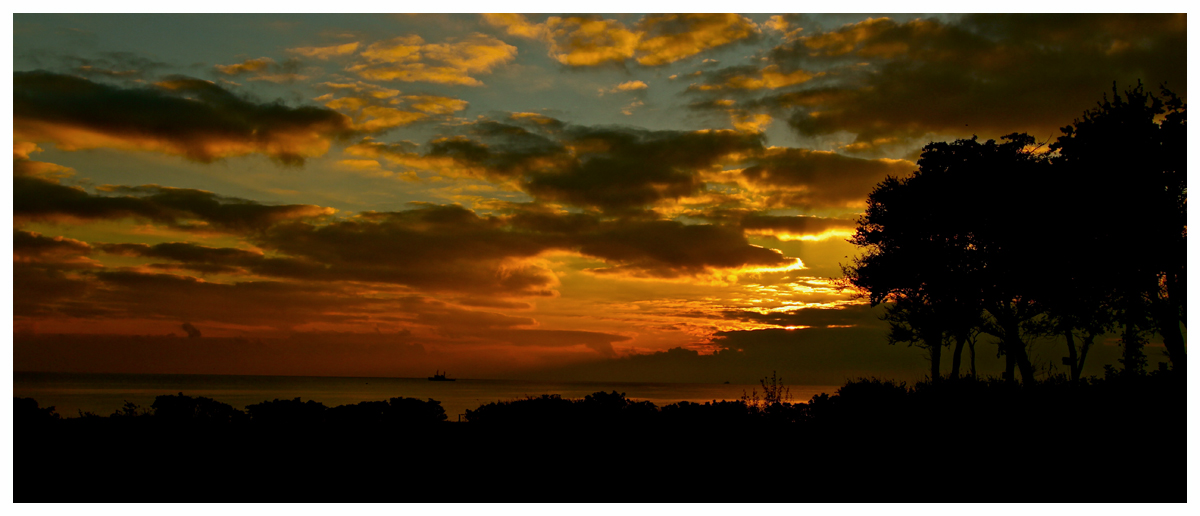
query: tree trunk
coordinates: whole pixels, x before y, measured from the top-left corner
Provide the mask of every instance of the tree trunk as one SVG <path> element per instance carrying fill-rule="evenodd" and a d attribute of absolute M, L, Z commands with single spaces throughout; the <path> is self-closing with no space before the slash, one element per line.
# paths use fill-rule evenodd
<path fill-rule="evenodd" d="M 1088 331 L 1084 336 L 1080 352 L 1078 363 L 1078 367 L 1079 375 L 1082 376 L 1082 373 L 1088 352 L 1096 335 Z"/>
<path fill-rule="evenodd" d="M 1014 317 L 1006 317 L 1002 323 L 1004 332 L 1003 342 L 1005 343 L 1006 351 L 1006 356 L 1010 357 L 1011 361 L 1009 365 L 1010 372 L 1013 364 L 1019 369 L 1022 377 L 1022 382 L 1026 384 L 1032 384 L 1034 381 L 1034 370 L 1025 349 L 1025 343 L 1021 340 L 1019 332 L 1019 325 Z"/>
<path fill-rule="evenodd" d="M 968 342 L 970 354 L 970 369 L 972 378 L 977 378 L 976 362 L 975 343 L 976 345 L 975 338 L 971 337 Z"/>
<path fill-rule="evenodd" d="M 1025 349 L 1025 343 L 1015 333 L 1008 345 L 1009 353 L 1014 354 L 1014 361 L 1021 373 L 1023 384 L 1031 384 L 1035 381 L 1034 374 L 1034 370 Z"/>
<path fill-rule="evenodd" d="M 1081 369 L 1079 365 L 1080 361 L 1077 355 L 1073 332 L 1071 328 L 1067 327 L 1064 332 L 1068 349 L 1068 358 L 1070 369 L 1070 378 L 1073 383 L 1077 383 L 1079 379 Z"/>
<path fill-rule="evenodd" d="M 940 380 L 940 363 L 942 343 L 941 340 L 941 331 L 930 330 L 924 333 L 922 338 L 929 348 L 931 364 L 931 381 L 936 382 Z"/>
<path fill-rule="evenodd" d="M 1005 361 L 1005 368 L 1004 379 L 1010 381 L 1015 381 L 1015 366 L 1016 364 L 1014 355 L 1008 351 L 1008 344 L 1002 340 L 1001 345 L 1004 349 Z"/>
<path fill-rule="evenodd" d="M 1157 329 L 1162 336 L 1174 370 L 1181 374 L 1186 373 L 1186 345 L 1180 329 L 1179 317 L 1174 313 L 1174 308 L 1169 300 L 1157 300 L 1155 304 L 1155 316 Z"/>
<path fill-rule="evenodd" d="M 959 333 L 956 337 L 956 344 L 952 358 L 952 365 L 951 378 L 957 379 L 960 374 L 960 366 L 963 349 L 967 339 L 966 333 Z"/>

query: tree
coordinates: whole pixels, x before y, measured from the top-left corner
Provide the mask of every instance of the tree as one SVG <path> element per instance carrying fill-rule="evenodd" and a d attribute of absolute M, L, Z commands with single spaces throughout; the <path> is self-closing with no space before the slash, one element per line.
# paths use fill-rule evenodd
<path fill-rule="evenodd" d="M 928 144 L 923 150 L 917 171 L 907 178 L 886 177 L 870 195 L 852 242 L 865 251 L 844 269 L 844 283 L 855 288 L 874 305 L 888 302 L 889 342 L 915 342 L 930 350 L 932 381 L 939 378 L 940 350 L 949 335 L 956 343 L 952 376 L 957 374 L 963 346 L 977 330 L 997 337 L 1010 379 L 1018 369 L 1024 382 L 1033 382 L 1034 370 L 1026 349 L 1030 336 L 1049 334 L 1065 337 L 1072 379 L 1078 380 L 1093 339 L 1119 325 L 1122 329 L 1124 372 L 1138 375 L 1147 361 L 1141 346 L 1150 333 L 1161 334 L 1176 371 L 1185 371 L 1186 348 L 1182 333 L 1186 301 L 1186 110 L 1182 101 L 1165 88 L 1161 99 L 1143 91 L 1140 85 L 1122 95 L 1116 92 L 1067 128 L 1045 155 L 1028 134 L 1010 134 L 998 142 L 973 139 Z"/>
<path fill-rule="evenodd" d="M 1119 274 L 1108 274 L 1107 307 L 1123 327 L 1124 355 L 1122 361 L 1128 374 L 1138 374 L 1145 360 L 1141 347 L 1145 333 L 1155 332 L 1161 335 L 1175 370 L 1186 371 L 1186 349 L 1180 325 L 1185 324 L 1186 288 L 1186 104 L 1164 86 L 1161 98 L 1145 91 L 1140 82 L 1121 96 L 1114 83 L 1112 100 L 1106 97 L 1094 108 L 1063 129 L 1063 134 L 1050 148 L 1058 154 L 1053 163 L 1078 185 L 1094 205 L 1104 208 L 1090 211 L 1088 239 L 1108 245 L 1106 261 L 1119 269 Z"/>
<path fill-rule="evenodd" d="M 961 352 L 985 310 L 993 324 L 982 326 L 1001 339 L 1001 349 L 1009 364 L 1009 374 L 1019 368 L 1025 381 L 1033 381 L 1033 368 L 1026 352 L 1020 326 L 1040 313 L 1022 289 L 1028 280 L 1029 256 L 1036 251 L 1026 240 L 1023 230 L 1029 227 L 1035 216 L 1012 209 L 1027 193 L 1023 186 L 1044 171 L 1045 161 L 1029 150 L 1035 139 L 1025 134 L 1011 134 L 1000 143 L 975 139 L 933 143 L 925 147 L 916 172 L 907 178 L 886 177 L 868 197 L 866 213 L 858 220 L 858 229 L 850 241 L 866 251 L 843 269 L 845 284 L 855 288 L 874 305 L 886 302 L 894 303 L 885 317 L 892 326 L 891 341 L 917 341 L 930 351 L 932 381 L 940 378 L 940 354 L 947 332 L 957 341 L 953 373 L 957 373 Z"/>

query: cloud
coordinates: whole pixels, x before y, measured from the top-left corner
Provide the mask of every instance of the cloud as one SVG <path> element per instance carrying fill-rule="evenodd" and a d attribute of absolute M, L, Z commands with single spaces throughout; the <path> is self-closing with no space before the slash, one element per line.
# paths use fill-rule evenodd
<path fill-rule="evenodd" d="M 582 345 L 595 351 L 603 357 L 615 357 L 616 353 L 612 346 L 613 342 L 629 341 L 630 337 L 599 332 L 571 330 L 513 329 L 507 330 L 494 330 L 486 333 L 486 337 L 519 346 L 564 347 Z"/>
<path fill-rule="evenodd" d="M 541 378 L 583 381 L 675 382 L 718 383 L 725 381 L 753 385 L 773 371 L 791 387 L 793 394 L 807 386 L 829 386 L 829 393 L 849 379 L 874 376 L 913 382 L 921 379 L 928 368 L 928 362 L 919 351 L 901 346 L 886 346 L 885 328 L 814 328 L 798 330 L 773 329 L 719 332 L 712 343 L 718 346 L 717 353 L 701 354 L 691 349 L 679 348 L 538 371 Z M 990 352 L 982 352 L 979 361 L 982 372 L 993 370 L 1003 361 L 990 357 Z M 804 403 L 808 399 L 795 399 Z"/>
<path fill-rule="evenodd" d="M 757 26 L 747 18 L 733 14 L 650 14 L 642 17 L 631 30 L 618 20 L 606 19 L 598 15 L 552 16 L 542 23 L 532 23 L 519 14 L 483 15 L 487 23 L 504 28 L 508 34 L 548 42 L 550 57 L 565 65 L 579 67 L 601 65 L 607 63 L 623 63 L 631 59 L 644 66 L 659 66 L 693 56 L 705 51 L 740 41 L 752 41 L 759 33 Z"/>
<path fill-rule="evenodd" d="M 98 266 L 95 262 L 84 257 L 92 253 L 93 248 L 86 242 L 60 236 L 52 237 L 47 237 L 35 232 L 24 231 L 17 229 L 14 233 L 13 248 L 14 252 L 13 263 L 35 263 L 43 264 L 52 263 L 59 268 L 93 267 Z"/>
<path fill-rule="evenodd" d="M 79 334 L 19 335 L 14 342 L 14 359 L 19 370 L 47 370 L 98 373 L 161 373 L 165 371 L 182 374 L 288 375 L 323 375 L 393 377 L 416 376 L 425 370 L 432 370 L 433 365 L 427 363 L 426 350 L 405 332 L 369 333 L 323 332 L 295 332 L 286 337 L 266 338 L 212 337 L 205 326 L 205 338 L 189 339 L 173 335 L 113 335 Z M 173 322 L 173 329 L 178 330 L 179 322 Z"/>
<path fill-rule="evenodd" d="M 804 15 L 800 14 L 789 13 L 789 14 L 771 16 L 767 21 L 760 25 L 765 29 L 781 33 L 785 42 L 798 38 L 803 29 L 798 24 L 806 18 Z"/>
<path fill-rule="evenodd" d="M 109 254 L 171 261 L 196 271 L 252 274 L 258 276 L 322 282 L 354 281 L 399 284 L 429 292 L 514 296 L 552 296 L 559 281 L 555 274 L 535 260 L 544 253 L 555 251 L 575 253 L 604 261 L 606 266 L 592 270 L 598 274 L 615 274 L 647 278 L 674 278 L 793 267 L 797 262 L 777 251 L 748 244 L 739 226 L 689 225 L 675 221 L 639 218 L 607 219 L 594 215 L 562 213 L 533 208 L 517 210 L 507 216 L 482 216 L 456 205 L 422 205 L 402 212 L 367 212 L 350 219 L 320 222 L 315 219 L 258 216 L 237 218 L 242 227 L 256 230 L 242 235 L 258 249 L 214 248 L 186 242 L 155 244 L 95 244 L 96 249 Z M 207 209 L 193 208 L 226 227 L 235 227 L 230 214 L 216 215 L 211 206 Z M 135 203 L 135 198 L 114 198 L 125 203 Z M 147 205 L 131 204 L 147 211 Z"/>
<path fill-rule="evenodd" d="M 150 87 L 123 88 L 106 85 L 71 76 L 36 71 L 14 73 L 14 134 L 18 139 L 36 142 L 52 142 L 61 149 L 71 151 L 103 147 L 167 153 L 206 163 L 226 157 L 261 153 L 283 164 L 300 165 L 307 158 L 326 154 L 331 142 L 351 134 L 351 119 L 335 111 L 314 107 L 289 107 L 280 103 L 262 104 L 241 98 L 208 81 L 181 77 L 170 78 Z"/>
<path fill-rule="evenodd" d="M 736 180 L 751 190 L 768 193 L 773 196 L 771 206 L 776 207 L 813 208 L 839 208 L 862 207 L 867 196 L 878 182 L 888 175 L 903 176 L 915 170 L 915 164 L 905 160 L 881 159 L 870 160 L 845 156 L 833 152 L 791 148 L 772 147 L 753 160 L 754 164 L 741 170 Z"/>
<path fill-rule="evenodd" d="M 88 77 L 96 77 L 117 80 L 134 81 L 143 79 L 147 73 L 170 66 L 168 64 L 150 59 L 130 52 L 100 52 L 89 57 L 65 56 L 61 59 L 66 62 L 68 67 L 73 74 Z"/>
<path fill-rule="evenodd" d="M 282 63 L 276 63 L 272 58 L 262 57 L 230 65 L 215 65 L 214 69 L 217 73 L 228 76 L 239 76 L 249 74 L 254 75 L 247 80 L 254 81 L 264 81 L 276 83 L 290 83 L 301 80 L 305 80 L 310 77 L 298 73 L 300 69 L 300 62 L 292 58 Z"/>
<path fill-rule="evenodd" d="M 788 41 L 768 53 L 769 61 L 783 68 L 827 70 L 828 81 L 807 88 L 802 82 L 790 91 L 768 94 L 755 103 L 788 120 L 789 125 L 802 136 L 816 136 L 848 132 L 856 136 L 846 151 L 877 152 L 881 146 L 901 145 L 938 135 L 944 137 L 995 136 L 1020 131 L 1048 137 L 1088 108 L 1117 81 L 1118 85 L 1134 84 L 1139 80 L 1152 85 L 1163 84 L 1186 91 L 1186 16 L 1179 14 L 1092 14 L 1030 15 L 966 15 L 951 21 L 917 19 L 902 23 L 887 18 L 871 19 Z"/>
<path fill-rule="evenodd" d="M 835 236 L 844 238 L 852 234 L 857 227 L 857 219 L 809 216 L 805 215 L 787 216 L 775 215 L 744 209 L 712 209 L 705 211 L 691 212 L 687 214 L 692 217 L 705 219 L 722 224 L 740 227 L 747 235 L 770 236 L 782 241 L 797 240 L 821 240 Z"/>
<path fill-rule="evenodd" d="M 307 57 L 325 60 L 336 57 L 351 55 L 356 52 L 359 46 L 358 42 L 322 47 L 303 47 L 291 48 L 287 51 Z"/>
<path fill-rule="evenodd" d="M 472 76 L 472 74 L 490 73 L 493 68 L 516 58 L 517 48 L 489 36 L 476 33 L 461 39 L 452 39 L 444 43 L 428 44 L 418 35 L 403 36 L 372 44 L 359 54 L 366 62 L 349 66 L 347 70 L 369 80 L 395 80 L 407 82 L 426 82 L 472 86 L 483 86 L 482 82 Z"/>
<path fill-rule="evenodd" d="M 33 221 L 51 221 L 65 219 L 95 220 L 132 218 L 152 221 L 178 228 L 195 230 L 212 229 L 233 232 L 250 232 L 262 230 L 281 221 L 318 217 L 334 214 L 334 209 L 311 205 L 265 205 L 242 199 L 222 196 L 202 190 L 171 188 L 154 185 L 102 187 L 102 191 L 113 195 L 90 194 L 81 188 L 67 186 L 33 177 L 15 176 L 13 186 L 13 218 L 19 223 Z"/>
<path fill-rule="evenodd" d="M 649 14 L 642 18 L 637 25 L 644 35 L 638 46 L 639 55 L 636 60 L 640 65 L 651 66 L 666 64 L 698 54 L 706 50 L 726 45 L 738 41 L 755 39 L 759 32 L 757 26 L 747 18 L 734 14 L 722 14 L 692 13 L 690 14 Z"/>
<path fill-rule="evenodd" d="M 644 82 L 640 80 L 633 80 L 631 81 L 626 81 L 607 89 L 600 89 L 601 95 L 608 93 L 631 92 L 648 89 L 648 85 Z"/>
<path fill-rule="evenodd" d="M 676 131 L 651 131 L 632 128 L 571 126 L 560 124 L 535 124 L 524 126 L 483 119 L 468 126 L 472 138 L 460 136 L 439 139 L 430 143 L 429 152 L 419 155 L 407 149 L 391 149 L 384 155 L 410 166 L 426 166 L 445 174 L 463 173 L 501 181 L 516 181 L 520 188 L 540 200 L 612 211 L 635 209 L 695 194 L 704 188 L 700 172 L 720 170 L 722 162 L 732 157 L 762 150 L 762 135 L 726 130 Z M 365 147 L 353 150 L 364 156 L 372 156 Z M 382 152 L 379 144 L 372 143 L 367 146 Z"/>
<path fill-rule="evenodd" d="M 63 179 L 73 176 L 76 172 L 72 168 L 52 163 L 30 160 L 29 155 L 44 151 L 40 147 L 31 142 L 18 142 L 13 143 L 13 171 L 15 176 L 34 178 L 56 183 Z"/>
<path fill-rule="evenodd" d="M 550 56 L 562 64 L 570 66 L 594 66 L 610 62 L 622 62 L 634 56 L 640 35 L 627 29 L 623 24 L 615 20 L 606 20 L 596 16 L 573 16 L 569 17 L 552 17 L 547 20 L 545 27 L 550 39 Z"/>
<path fill-rule="evenodd" d="M 481 217 L 461 207 L 451 206 L 427 206 L 401 212 L 365 213 L 351 219 L 321 225 L 299 222 L 276 225 L 255 243 L 305 262 L 277 263 L 273 269 L 259 269 L 260 273 L 317 279 L 371 281 L 401 284 L 436 292 L 463 292 L 525 296 L 549 296 L 557 281 L 552 272 L 521 259 L 534 257 L 549 247 L 541 236 L 506 231 L 501 220 L 491 217 Z"/>
<path fill-rule="evenodd" d="M 868 304 L 838 305 L 833 308 L 804 308 L 787 311 L 771 311 L 766 313 L 750 310 L 728 310 L 723 313 L 725 318 L 751 322 L 771 324 L 783 327 L 803 328 L 861 327 L 887 330 L 887 324 L 879 319 L 883 314 L 883 307 L 872 307 Z"/>
<path fill-rule="evenodd" d="M 772 64 L 760 69 L 753 66 L 736 67 L 726 68 L 715 73 L 707 76 L 705 83 L 690 85 L 688 90 L 699 91 L 746 90 L 777 89 L 802 84 L 816 77 L 823 76 L 824 72 L 811 72 L 801 69 L 796 69 L 789 72 L 782 72 L 778 64 Z"/>
<path fill-rule="evenodd" d="M 267 57 L 259 57 L 261 58 L 250 59 L 241 63 L 229 65 L 215 65 L 214 67 L 217 71 L 226 75 L 236 76 L 248 73 L 259 72 L 265 70 L 276 62 L 272 59 Z"/>
<path fill-rule="evenodd" d="M 579 236 L 580 253 L 605 260 L 610 266 L 593 272 L 611 274 L 615 273 L 640 277 L 667 278 L 704 275 L 714 269 L 780 269 L 796 266 L 797 260 L 788 258 L 778 251 L 750 245 L 741 231 L 734 227 L 711 225 L 688 225 L 675 221 L 664 220 L 634 221 L 628 220 L 598 224 L 595 229 Z"/>
<path fill-rule="evenodd" d="M 522 190 L 541 202 L 559 203 L 616 214 L 680 202 L 707 193 L 706 183 L 734 185 L 764 199 L 769 208 L 859 209 L 874 186 L 887 175 L 907 175 L 916 165 L 906 160 L 856 158 L 825 151 L 780 147 L 764 147 L 761 132 L 744 130 L 655 131 L 626 127 L 597 127 L 569 125 L 542 116 L 537 123 L 483 119 L 462 126 L 467 134 L 432 140 L 424 153 L 413 143 L 389 144 L 367 140 L 346 149 L 347 153 L 356 157 L 385 160 L 398 166 L 450 176 L 477 177 L 500 182 Z M 766 120 L 747 120 L 745 124 L 770 123 Z"/>
<path fill-rule="evenodd" d="M 319 88 L 333 91 L 318 97 L 313 100 L 324 102 L 326 107 L 339 111 L 352 118 L 354 130 L 369 133 L 378 133 L 417 122 L 441 118 L 466 109 L 470 105 L 466 100 L 436 95 L 400 95 L 401 91 L 359 81 L 355 83 L 335 83 L 329 82 L 318 84 Z"/>

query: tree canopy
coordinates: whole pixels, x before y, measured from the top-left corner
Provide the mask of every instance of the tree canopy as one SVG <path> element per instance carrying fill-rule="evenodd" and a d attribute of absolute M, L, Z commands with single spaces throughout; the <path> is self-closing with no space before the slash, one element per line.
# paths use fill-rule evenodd
<path fill-rule="evenodd" d="M 852 242 L 864 252 L 843 268 L 845 284 L 856 289 L 874 305 L 890 303 L 885 318 L 891 325 L 890 342 L 915 342 L 930 351 L 932 380 L 940 377 L 940 352 L 947 340 L 956 341 L 953 372 L 957 376 L 962 346 L 973 330 L 996 336 L 1012 377 L 1018 369 L 1024 381 L 1033 381 L 1034 369 L 1026 349 L 1031 336 L 1050 334 L 1065 337 L 1072 376 L 1078 378 L 1093 338 L 1118 326 L 1123 330 L 1125 369 L 1133 375 L 1144 368 L 1143 340 L 1152 332 L 1161 335 L 1175 369 L 1185 368 L 1184 344 L 1179 325 L 1184 322 L 1186 255 L 1186 106 L 1165 87 L 1161 99 L 1137 86 L 1121 94 L 1116 91 L 1063 130 L 1056 142 L 1046 147 L 1027 134 L 1017 133 L 980 143 L 978 139 L 931 143 L 924 148 L 916 171 L 908 177 L 886 177 L 870 195 Z M 1083 349 L 1076 351 L 1076 333 L 1083 339 Z"/>

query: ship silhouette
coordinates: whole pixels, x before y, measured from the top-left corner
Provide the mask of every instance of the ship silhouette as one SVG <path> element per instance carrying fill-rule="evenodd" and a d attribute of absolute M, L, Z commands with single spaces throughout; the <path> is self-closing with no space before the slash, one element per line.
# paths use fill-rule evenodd
<path fill-rule="evenodd" d="M 435 375 L 431 377 L 427 377 L 429 381 L 454 381 L 457 379 L 452 378 L 448 378 L 444 372 L 439 375 L 435 369 Z"/>

